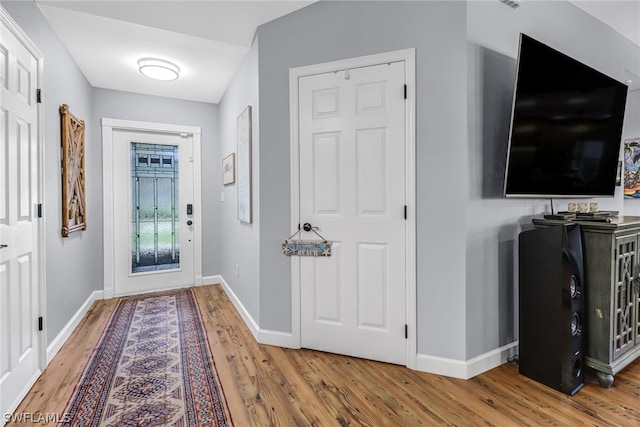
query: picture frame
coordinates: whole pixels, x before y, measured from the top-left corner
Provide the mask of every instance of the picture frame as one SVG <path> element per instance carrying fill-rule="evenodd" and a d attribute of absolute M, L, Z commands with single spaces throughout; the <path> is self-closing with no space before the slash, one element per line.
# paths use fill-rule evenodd
<path fill-rule="evenodd" d="M 235 153 L 231 153 L 222 160 L 222 181 L 223 185 L 227 185 L 235 183 Z"/>
<path fill-rule="evenodd" d="M 624 168 L 622 180 L 624 188 L 623 190 L 625 199 L 636 199 L 640 198 L 640 138 L 632 138 L 624 140 Z"/>
<path fill-rule="evenodd" d="M 237 174 L 236 178 L 237 188 L 238 210 L 238 218 L 240 222 L 252 224 L 252 169 L 251 165 L 252 159 L 252 135 L 251 128 L 252 124 L 251 111 L 251 106 L 247 106 L 243 112 L 237 117 Z"/>
<path fill-rule="evenodd" d="M 73 232 L 87 229 L 86 211 L 85 164 L 85 121 L 77 118 L 71 113 L 67 104 L 62 104 L 59 108 L 61 123 L 62 204 L 62 227 L 61 232 L 63 237 L 68 237 Z"/>

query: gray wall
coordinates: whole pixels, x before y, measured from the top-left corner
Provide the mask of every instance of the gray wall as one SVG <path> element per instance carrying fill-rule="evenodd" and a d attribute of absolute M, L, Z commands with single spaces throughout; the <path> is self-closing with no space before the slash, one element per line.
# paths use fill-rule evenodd
<path fill-rule="evenodd" d="M 417 166 L 418 350 L 422 353 L 461 359 L 465 359 L 465 250 L 465 189 L 467 181 L 465 168 L 453 169 L 454 164 L 466 164 L 466 4 L 462 2 L 399 2 L 329 2 L 316 3 L 295 13 L 261 26 L 258 32 L 260 40 L 259 67 L 261 112 L 260 117 L 260 152 L 261 217 L 260 248 L 261 326 L 268 329 L 291 331 L 291 301 L 290 261 L 280 252 L 281 240 L 290 234 L 289 95 L 289 68 L 407 48 L 416 48 L 417 64 Z"/>
<path fill-rule="evenodd" d="M 92 110 L 92 89 L 89 84 L 55 34 L 34 2 L 3 1 L 2 5 L 31 39 L 44 56 L 43 102 L 45 157 L 44 161 L 45 175 L 44 204 L 47 302 L 45 323 L 48 343 L 53 340 L 94 290 L 102 290 L 102 258 L 102 213 L 101 148 L 99 127 Z M 67 104 L 74 115 L 85 121 L 85 149 L 87 221 L 87 230 L 72 233 L 68 238 L 61 238 L 62 217 L 61 182 L 60 166 L 61 162 L 60 148 L 61 142 L 59 109 L 60 104 Z"/>
<path fill-rule="evenodd" d="M 417 159 L 417 273 L 418 353 L 465 361 L 517 339 L 517 233 L 530 225 L 531 217 L 549 210 L 549 200 L 505 200 L 500 196 L 514 76 L 518 34 L 521 30 L 621 80 L 624 68 L 640 76 L 639 48 L 567 2 L 524 2 L 516 12 L 493 0 L 485 1 L 330 2 L 323 1 L 259 27 L 257 40 L 219 106 L 91 88 L 33 2 L 1 2 L 45 55 L 44 94 L 46 160 L 45 219 L 46 224 L 48 337 L 51 341 L 94 289 L 102 289 L 102 164 L 99 119 L 103 117 L 202 126 L 203 276 L 222 274 L 261 329 L 291 332 L 291 300 L 290 261 L 280 253 L 280 241 L 290 234 L 289 95 L 289 68 L 400 49 L 416 48 L 417 58 Z M 60 238 L 59 105 L 63 103 L 87 123 L 87 155 L 88 230 L 64 239 Z M 239 224 L 236 212 L 236 186 L 221 186 L 220 159 L 236 149 L 235 119 L 247 105 L 253 106 L 253 184 L 254 224 Z M 640 96 L 637 91 L 630 94 L 624 137 L 640 137 Z M 623 202 L 620 188 L 615 198 L 598 200 L 604 209 L 635 210 L 640 216 L 640 208 Z M 240 276 L 235 278 L 235 264 L 240 265 Z"/>
<path fill-rule="evenodd" d="M 203 267 L 203 277 L 219 274 L 222 248 L 220 244 L 220 209 L 216 192 L 221 176 L 217 105 L 92 88 L 82 74 L 34 2 L 18 1 L 3 1 L 2 5 L 38 47 L 44 57 L 43 108 L 44 114 L 45 164 L 45 191 L 44 210 L 46 231 L 47 335 L 49 344 L 69 321 L 93 291 L 103 289 L 103 254 L 102 151 L 100 120 L 102 117 L 195 126 L 202 127 L 202 157 Z M 86 122 L 86 141 L 87 230 L 73 233 L 67 238 L 61 238 L 60 122 L 58 107 L 64 103 L 68 104 L 72 113 Z"/>
<path fill-rule="evenodd" d="M 639 57 L 637 46 L 567 2 L 546 1 L 526 2 L 515 11 L 495 1 L 453 2 L 321 2 L 259 27 L 259 86 L 261 106 L 260 137 L 262 148 L 260 155 L 261 208 L 260 251 L 260 325 L 265 329 L 291 331 L 289 261 L 279 253 L 279 242 L 290 230 L 289 129 L 288 68 L 399 49 L 417 48 L 417 277 L 418 353 L 460 360 L 467 360 L 517 340 L 517 234 L 530 226 L 530 218 L 550 210 L 549 200 L 505 200 L 501 194 L 519 31 L 525 32 L 623 81 L 625 68 L 638 74 Z M 621 189 L 614 198 L 598 200 L 603 209 L 622 209 Z M 558 200 L 554 209 L 559 210 L 566 200 Z"/>
<path fill-rule="evenodd" d="M 465 209 L 467 213 L 466 313 L 467 359 L 517 340 L 517 235 L 523 228 L 530 228 L 531 216 L 550 212 L 550 200 L 517 200 L 505 199 L 501 196 L 516 66 L 519 33 L 523 32 L 623 82 L 626 68 L 638 75 L 640 64 L 640 49 L 622 36 L 569 3 L 553 1 L 523 2 L 520 8 L 513 10 L 495 1 L 468 2 L 467 8 L 468 56 L 468 165 L 469 175 L 467 203 Z M 618 187 L 614 199 L 597 199 L 602 209 L 622 210 L 622 187 Z M 637 131 L 639 114 L 637 109 L 627 108 L 625 126 L 635 121 Z M 567 200 L 557 199 L 554 206 L 555 210 L 566 210 Z"/>
<path fill-rule="evenodd" d="M 216 243 L 225 249 L 220 253 L 218 273 L 222 275 L 227 283 L 243 304 L 254 320 L 260 323 L 260 299 L 261 287 L 259 275 L 260 256 L 259 235 L 261 224 L 260 199 L 260 160 L 261 148 L 259 131 L 258 72 L 258 41 L 256 38 L 251 50 L 238 70 L 232 83 L 227 90 L 219 105 L 220 154 L 215 162 L 231 153 L 237 153 L 237 118 L 249 104 L 252 108 L 252 162 L 253 220 L 252 224 L 240 223 L 237 214 L 237 184 L 223 186 L 219 177 L 212 187 L 216 202 L 220 207 L 220 240 Z M 220 193 L 224 193 L 224 202 L 220 201 Z M 236 264 L 239 268 L 239 276 L 236 277 Z"/>
<path fill-rule="evenodd" d="M 100 119 L 105 118 L 152 122 L 201 127 L 202 167 L 201 179 L 202 183 L 202 237 L 203 277 L 219 274 L 222 249 L 220 242 L 220 207 L 217 201 L 220 195 L 216 193 L 221 177 L 221 162 L 218 129 L 218 106 L 213 104 L 146 95 L 96 88 L 93 92 L 93 107 L 96 126 L 101 132 Z"/>
<path fill-rule="evenodd" d="M 627 119 L 624 124 L 623 131 L 623 140 L 625 139 L 640 138 L 640 89 L 636 89 L 628 93 L 626 116 Z M 625 215 L 640 216 L 640 202 L 636 199 L 624 199 L 624 211 Z"/>

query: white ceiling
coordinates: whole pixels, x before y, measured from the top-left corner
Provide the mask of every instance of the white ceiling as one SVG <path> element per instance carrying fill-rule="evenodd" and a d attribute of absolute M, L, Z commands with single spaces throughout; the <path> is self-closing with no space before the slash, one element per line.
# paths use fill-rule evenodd
<path fill-rule="evenodd" d="M 617 31 L 640 47 L 640 0 L 568 0 L 568 1 L 601 21 Z"/>
<path fill-rule="evenodd" d="M 315 1 L 290 0 L 280 1 L 265 0 L 241 1 L 202 0 L 198 1 L 130 1 L 102 0 L 80 1 L 36 0 L 39 7 L 91 85 L 95 87 L 213 103 L 218 103 L 250 48 L 258 26 L 308 5 Z M 168 82 L 154 81 L 140 74 L 137 67 L 137 60 L 144 57 L 155 57 L 171 61 L 180 67 L 180 79 Z"/>
<path fill-rule="evenodd" d="M 236 0 L 232 1 L 210 0 L 188 1 L 149 0 L 131 1 L 105 0 L 64 1 L 60 0 L 35 0 L 51 25 L 91 85 L 95 87 L 213 103 L 219 102 L 243 59 L 249 51 L 258 26 L 311 4 L 317 0 Z M 596 17 L 640 46 L 640 0 L 568 0 L 573 4 Z M 137 60 L 143 57 L 157 57 L 176 63 L 182 71 L 179 80 L 167 82 L 152 81 L 138 73 Z"/>

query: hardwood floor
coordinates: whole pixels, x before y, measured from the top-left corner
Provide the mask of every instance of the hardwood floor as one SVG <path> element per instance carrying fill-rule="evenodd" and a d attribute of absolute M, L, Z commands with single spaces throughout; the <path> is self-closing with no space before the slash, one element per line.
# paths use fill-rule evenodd
<path fill-rule="evenodd" d="M 414 371 L 404 367 L 307 350 L 293 350 L 257 344 L 219 284 L 196 288 L 196 293 L 223 388 L 236 426 L 380 426 L 447 425 L 468 426 L 491 425 L 501 426 L 544 425 L 569 426 L 640 426 L 640 360 L 618 374 L 611 389 L 602 389 L 593 378 L 572 398 L 518 374 L 517 365 L 506 364 L 466 381 Z M 90 311 L 21 404 L 16 413 L 62 413 L 86 362 L 116 303 L 116 299 L 96 302 Z"/>

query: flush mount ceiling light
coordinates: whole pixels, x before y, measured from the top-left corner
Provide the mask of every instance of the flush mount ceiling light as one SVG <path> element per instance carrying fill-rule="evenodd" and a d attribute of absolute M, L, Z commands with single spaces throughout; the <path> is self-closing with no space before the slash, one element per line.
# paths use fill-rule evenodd
<path fill-rule="evenodd" d="M 498 1 L 508 6 L 513 9 L 517 9 L 521 4 L 521 0 L 500 0 Z"/>
<path fill-rule="evenodd" d="M 143 58 L 138 61 L 139 72 L 146 76 L 153 79 L 166 81 L 175 80 L 179 77 L 179 67 L 171 62 L 155 58 Z"/>

